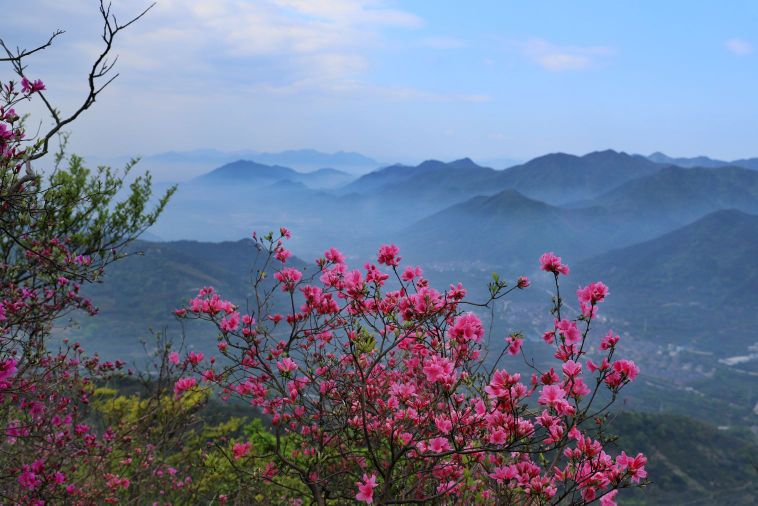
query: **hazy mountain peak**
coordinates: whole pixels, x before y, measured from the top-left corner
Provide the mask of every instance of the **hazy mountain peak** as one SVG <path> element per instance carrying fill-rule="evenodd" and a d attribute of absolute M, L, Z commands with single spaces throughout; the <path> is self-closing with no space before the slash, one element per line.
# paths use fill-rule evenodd
<path fill-rule="evenodd" d="M 448 164 L 439 160 L 434 159 L 430 159 L 424 161 L 415 167 L 418 169 L 435 169 L 443 167 Z"/>
<path fill-rule="evenodd" d="M 252 177 L 284 177 L 297 173 L 293 169 L 276 165 L 268 165 L 248 160 L 238 160 L 223 165 L 199 177 L 202 179 L 212 178 L 217 179 L 242 179 Z"/>
<path fill-rule="evenodd" d="M 465 157 L 451 162 L 450 161 L 449 165 L 454 165 L 454 166 L 463 168 L 466 167 L 472 167 L 477 168 L 481 166 L 476 163 L 469 157 Z"/>
<path fill-rule="evenodd" d="M 592 152 L 585 154 L 582 158 L 589 160 L 610 160 L 627 159 L 631 156 L 622 151 L 616 151 L 612 149 L 606 149 Z"/>

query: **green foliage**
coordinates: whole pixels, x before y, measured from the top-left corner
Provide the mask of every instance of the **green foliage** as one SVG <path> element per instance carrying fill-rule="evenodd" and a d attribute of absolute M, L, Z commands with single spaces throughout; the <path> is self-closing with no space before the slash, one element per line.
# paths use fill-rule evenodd
<path fill-rule="evenodd" d="M 6 281 L 20 281 L 28 279 L 33 273 L 46 272 L 53 274 L 68 273 L 67 269 L 56 269 L 64 264 L 61 258 L 45 256 L 46 268 L 42 269 L 39 255 L 28 258 L 28 253 L 57 240 L 62 240 L 71 256 L 84 255 L 93 257 L 92 269 L 77 273 L 80 279 L 91 281 L 99 275 L 104 264 L 116 259 L 113 250 L 131 241 L 155 222 L 176 189 L 172 187 L 158 199 L 152 209 L 147 209 L 152 196 L 152 181 L 149 173 L 137 177 L 127 185 L 126 180 L 138 160 L 131 160 L 121 172 L 102 165 L 94 172 L 85 166 L 82 158 L 75 155 L 68 158 L 66 168 L 62 167 L 63 158 L 62 151 L 58 155 L 55 167 L 44 183 L 41 175 L 34 175 L 23 190 L 3 197 L 3 209 L 0 213 L 0 254 L 9 266 L 2 275 Z M 4 167 L 3 180 L 14 177 L 10 168 Z"/>
<path fill-rule="evenodd" d="M 56 170 L 50 176 L 48 189 L 42 193 L 44 204 L 43 211 L 37 224 L 37 229 L 69 238 L 77 250 L 100 253 L 106 247 L 118 244 L 125 239 L 135 237 L 155 222 L 174 190 L 170 190 L 160 198 L 156 207 L 150 211 L 146 211 L 151 195 L 151 177 L 149 173 L 139 176 L 130 183 L 128 194 L 122 200 L 116 201 L 116 196 L 124 187 L 126 178 L 137 163 L 136 158 L 130 161 L 120 175 L 109 167 L 101 165 L 94 173 L 84 166 L 82 157 L 70 156 L 67 170 Z"/>

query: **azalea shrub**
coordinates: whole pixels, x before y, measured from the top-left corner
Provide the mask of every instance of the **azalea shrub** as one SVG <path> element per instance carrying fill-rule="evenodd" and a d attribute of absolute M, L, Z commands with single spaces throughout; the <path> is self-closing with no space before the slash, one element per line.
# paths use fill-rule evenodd
<path fill-rule="evenodd" d="M 472 303 L 460 283 L 441 291 L 432 287 L 418 266 L 402 267 L 397 246 L 383 245 L 375 262 L 353 270 L 339 251 L 331 248 L 308 269 L 289 266 L 291 254 L 284 245 L 291 233 L 285 229 L 260 237 L 252 234 L 264 259 L 253 281 L 253 298 L 242 305 L 225 299 L 210 286 L 175 312 L 180 318 L 206 320 L 216 328 L 219 360 L 194 353 L 172 359 L 187 371 L 174 385 L 175 396 L 192 395 L 198 388 L 212 386 L 224 400 L 240 398 L 261 410 L 272 425 L 272 443 L 263 455 L 253 443 L 239 440 L 227 453 L 239 472 L 281 490 L 297 501 L 304 497 L 319 505 L 357 501 L 369 504 L 427 503 L 543 504 L 599 502 L 605 506 L 613 505 L 619 489 L 646 483 L 645 455 L 611 451 L 603 428 L 608 409 L 623 388 L 640 372 L 634 362 L 617 356 L 619 336 L 608 330 L 595 334 L 596 317 L 609 289 L 599 281 L 577 290 L 579 314 L 570 314 L 561 297 L 560 279 L 570 274 L 568 266 L 552 252 L 539 258 L 541 269 L 554 278 L 553 325 L 537 340 L 526 341 L 520 332 L 491 341 L 502 343 L 488 351 L 485 326 L 476 311 L 517 290 L 527 289 L 531 282 L 523 276 L 511 285 L 494 275 L 487 300 Z M 525 348 L 537 341 L 553 349 L 554 366 L 540 369 L 530 360 L 531 375 L 509 372 L 506 357 L 526 357 Z M 484 360 L 488 353 L 502 351 L 495 360 Z M 284 306 L 289 310 L 276 312 L 271 308 Z"/>

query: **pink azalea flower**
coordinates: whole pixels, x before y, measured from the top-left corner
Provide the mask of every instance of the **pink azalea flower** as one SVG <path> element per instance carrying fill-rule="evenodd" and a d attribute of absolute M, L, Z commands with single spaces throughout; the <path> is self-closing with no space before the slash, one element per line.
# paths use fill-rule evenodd
<path fill-rule="evenodd" d="M 577 326 L 576 321 L 570 320 L 556 320 L 555 324 L 557 331 L 563 335 L 566 344 L 569 345 L 580 342 L 581 340 L 581 334 Z"/>
<path fill-rule="evenodd" d="M 600 346 L 600 350 L 607 350 L 613 348 L 617 344 L 620 339 L 619 335 L 614 335 L 611 329 L 606 336 L 602 340 Z"/>
<path fill-rule="evenodd" d="M 448 336 L 462 344 L 468 341 L 480 342 L 484 334 L 484 329 L 480 320 L 474 313 L 466 313 L 457 317 L 453 326 L 448 331 Z"/>
<path fill-rule="evenodd" d="M 542 390 L 540 396 L 538 400 L 539 404 L 544 405 L 552 405 L 564 399 L 565 397 L 565 391 L 561 386 L 557 385 L 545 385 Z"/>
<path fill-rule="evenodd" d="M 276 272 L 274 276 L 282 285 L 281 290 L 285 292 L 294 292 L 295 287 L 296 283 L 300 281 L 302 277 L 302 273 L 294 268 L 285 268 L 280 271 Z"/>
<path fill-rule="evenodd" d="M 452 423 L 449 419 L 441 417 L 435 417 L 435 424 L 438 430 L 444 434 L 448 434 L 452 429 Z"/>
<path fill-rule="evenodd" d="M 250 450 L 252 446 L 251 442 L 244 443 L 235 443 L 232 449 L 234 460 L 238 460 L 242 458 L 247 455 Z"/>
<path fill-rule="evenodd" d="M 355 482 L 358 488 L 358 492 L 355 497 L 356 500 L 368 504 L 373 504 L 373 497 L 374 489 L 378 486 L 376 474 L 369 475 L 365 474 L 363 476 L 362 482 Z"/>
<path fill-rule="evenodd" d="M 29 94 L 44 90 L 46 89 L 44 83 L 39 79 L 33 81 L 29 81 L 26 77 L 23 77 L 21 82 L 22 86 L 22 93 Z"/>
<path fill-rule="evenodd" d="M 552 252 L 545 252 L 540 258 L 540 264 L 542 270 L 556 274 L 569 275 L 569 269 L 568 265 L 563 264 L 561 257 L 557 256 Z"/>
<path fill-rule="evenodd" d="M 383 264 L 388 266 L 395 267 L 399 265 L 401 259 L 398 255 L 399 249 L 395 244 L 391 244 L 389 245 L 382 245 L 379 250 L 378 259 L 379 264 Z"/>
<path fill-rule="evenodd" d="M 187 360 L 193 365 L 198 365 L 204 358 L 204 354 L 202 353 L 192 351 L 188 353 Z"/>
<path fill-rule="evenodd" d="M 507 345 L 508 353 L 514 356 L 518 354 L 521 348 L 523 341 L 522 337 L 518 335 L 510 335 L 505 338 Z"/>
<path fill-rule="evenodd" d="M 449 359 L 435 355 L 434 355 L 426 361 L 423 368 L 426 377 L 429 382 L 451 383 L 454 376 L 454 365 Z"/>
<path fill-rule="evenodd" d="M 195 378 L 181 378 L 177 380 L 174 387 L 174 391 L 176 396 L 181 396 L 185 392 L 196 386 L 197 382 Z"/>
<path fill-rule="evenodd" d="M 287 259 L 291 256 L 291 252 L 283 247 L 281 247 L 276 250 L 275 257 L 278 260 L 283 264 L 286 263 Z"/>
<path fill-rule="evenodd" d="M 22 472 L 18 477 L 18 483 L 23 487 L 29 490 L 33 490 L 41 485 L 42 481 L 35 473 L 27 469 Z M 23 466 L 26 468 L 29 466 Z"/>
<path fill-rule="evenodd" d="M 441 453 L 450 450 L 451 448 L 450 444 L 448 439 L 443 437 L 439 437 L 429 440 L 428 446 L 429 450 L 435 453 Z"/>
<path fill-rule="evenodd" d="M 600 499 L 600 506 L 617 506 L 615 499 L 619 489 L 615 489 L 603 495 Z"/>
<path fill-rule="evenodd" d="M 635 379 L 639 372 L 639 368 L 634 362 L 630 360 L 626 360 L 622 359 L 614 362 L 612 366 L 614 371 L 618 373 L 623 375 L 631 381 Z"/>
<path fill-rule="evenodd" d="M 8 358 L 0 362 L 0 381 L 4 381 L 13 376 L 17 371 L 17 360 L 13 358 Z"/>
<path fill-rule="evenodd" d="M 577 290 L 577 296 L 579 301 L 588 304 L 595 304 L 604 300 L 604 299 L 609 293 L 608 287 L 601 282 L 595 282 Z"/>
<path fill-rule="evenodd" d="M 562 369 L 564 373 L 568 378 L 572 378 L 580 374 L 582 370 L 582 365 L 572 360 L 568 360 L 567 362 L 563 364 Z"/>
<path fill-rule="evenodd" d="M 345 264 L 345 258 L 343 254 L 338 250 L 332 247 L 324 253 L 324 258 L 329 262 L 333 264 Z"/>
<path fill-rule="evenodd" d="M 415 267 L 407 266 L 401 276 L 402 280 L 407 282 L 411 281 L 416 278 L 420 278 L 422 276 L 423 272 L 421 268 L 417 266 Z"/>
<path fill-rule="evenodd" d="M 494 431 L 490 433 L 489 442 L 496 445 L 504 445 L 507 441 L 507 433 L 501 428 L 499 428 Z"/>
<path fill-rule="evenodd" d="M 285 357 L 280 361 L 276 364 L 278 369 L 281 373 L 285 374 L 298 369 L 298 365 L 293 359 L 289 357 Z"/>
<path fill-rule="evenodd" d="M 639 483 L 641 479 L 647 478 L 647 472 L 644 467 L 647 463 L 647 458 L 641 453 L 639 453 L 634 457 L 627 456 L 623 450 L 620 455 L 616 459 L 616 463 L 620 470 L 628 472 L 632 478 L 633 483 Z"/>
<path fill-rule="evenodd" d="M 237 330 L 240 324 L 240 314 L 235 311 L 226 316 L 220 321 L 219 326 L 222 331 L 229 332 L 233 332 Z"/>

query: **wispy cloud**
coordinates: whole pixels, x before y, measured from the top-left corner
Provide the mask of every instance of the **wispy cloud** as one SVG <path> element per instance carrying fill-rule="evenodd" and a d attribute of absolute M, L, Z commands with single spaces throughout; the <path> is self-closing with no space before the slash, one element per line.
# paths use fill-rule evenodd
<path fill-rule="evenodd" d="M 370 63 L 368 53 L 382 45 L 382 30 L 390 28 L 413 29 L 423 25 L 423 20 L 411 13 L 385 6 L 384 2 L 377 0 L 268 0 L 254 1 L 220 0 L 209 2 L 202 0 L 162 0 L 157 6 L 153 26 L 162 27 L 151 32 L 145 43 L 145 49 L 169 45 L 189 60 L 198 55 L 221 62 L 231 59 L 250 64 L 264 63 L 267 67 L 274 66 L 281 76 L 293 80 L 300 80 L 316 76 L 335 79 L 350 77 L 367 69 Z M 181 31 L 166 31 L 165 26 L 181 26 Z"/>
<path fill-rule="evenodd" d="M 259 93 L 279 94 L 300 93 L 333 96 L 362 94 L 375 98 L 395 100 L 428 100 L 487 101 L 490 97 L 466 94 L 444 94 L 403 86 L 372 84 L 369 79 L 373 57 L 389 46 L 390 30 L 417 30 L 424 26 L 424 20 L 412 13 L 393 7 L 385 0 L 217 0 L 211 3 L 204 0 L 160 0 L 149 27 L 142 34 L 135 30 L 123 55 L 124 60 L 147 70 L 165 65 L 165 51 L 156 54 L 155 48 L 171 48 L 171 65 L 181 69 L 195 69 L 206 83 L 209 75 L 235 75 L 237 80 L 224 85 L 244 91 L 254 89 Z M 452 38 L 432 37 L 423 40 L 430 47 L 457 47 L 462 43 Z M 180 30 L 166 26 L 181 26 Z"/>
<path fill-rule="evenodd" d="M 747 55 L 753 52 L 753 46 L 749 42 L 739 38 L 733 38 L 726 41 L 725 44 L 726 49 L 736 55 L 741 56 Z"/>
<path fill-rule="evenodd" d="M 521 53 L 532 62 L 549 71 L 562 71 L 587 69 L 597 64 L 614 53 L 613 47 L 607 46 L 588 46 L 558 45 L 541 38 L 532 38 L 524 43 L 518 44 Z"/>

